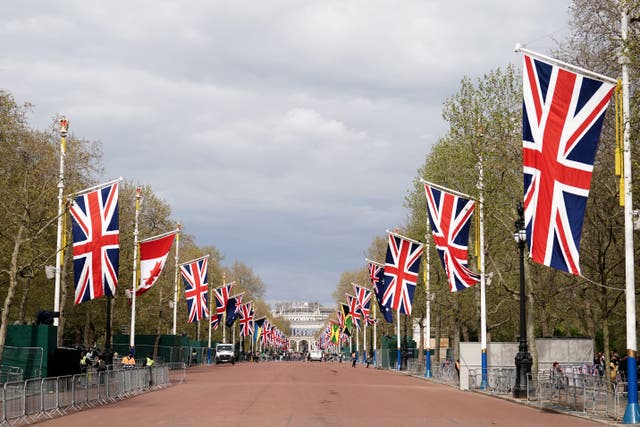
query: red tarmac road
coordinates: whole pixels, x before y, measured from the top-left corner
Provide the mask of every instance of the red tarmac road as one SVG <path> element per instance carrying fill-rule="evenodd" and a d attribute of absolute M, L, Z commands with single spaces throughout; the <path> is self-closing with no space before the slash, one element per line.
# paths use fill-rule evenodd
<path fill-rule="evenodd" d="M 113 404 L 86 410 L 38 423 L 39 427 L 71 426 L 112 427 L 152 426 L 156 427 L 175 426 L 364 426 L 368 427 L 427 426 L 597 426 L 602 424 L 573 416 L 548 412 L 478 393 L 468 392 L 390 371 L 367 369 L 363 366 L 352 368 L 350 363 L 308 362 L 264 362 L 260 363 L 238 363 L 234 365 L 214 365 L 189 368 L 185 382 L 165 389 L 144 394 Z"/>

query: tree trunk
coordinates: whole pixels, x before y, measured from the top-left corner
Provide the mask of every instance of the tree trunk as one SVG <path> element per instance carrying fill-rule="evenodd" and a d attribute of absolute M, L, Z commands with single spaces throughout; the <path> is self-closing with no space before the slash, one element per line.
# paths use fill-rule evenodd
<path fill-rule="evenodd" d="M 30 279 L 25 280 L 23 290 L 19 307 L 18 322 L 21 324 L 25 324 L 26 313 L 25 315 L 27 297 L 29 293 L 29 290 L 31 282 L 31 277 Z"/>
<path fill-rule="evenodd" d="M 0 316 L 0 360 L 1 362 L 5 344 L 8 325 L 9 311 L 14 295 L 17 283 L 18 257 L 22 242 L 22 236 L 25 230 L 25 226 L 21 224 L 18 229 L 16 237 L 14 241 L 14 245 L 11 257 L 11 264 L 9 272 L 9 287 L 6 295 L 2 312 Z"/>

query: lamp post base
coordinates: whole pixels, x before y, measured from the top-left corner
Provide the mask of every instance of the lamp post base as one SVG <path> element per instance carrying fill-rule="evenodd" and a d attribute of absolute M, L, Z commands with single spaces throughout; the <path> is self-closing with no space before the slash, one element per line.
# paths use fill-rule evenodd
<path fill-rule="evenodd" d="M 515 357 L 516 373 L 516 380 L 513 392 L 513 396 L 516 398 L 526 398 L 529 384 L 528 379 L 528 375 L 531 371 L 532 362 L 532 358 L 526 349 L 522 352 L 522 348 Z"/>

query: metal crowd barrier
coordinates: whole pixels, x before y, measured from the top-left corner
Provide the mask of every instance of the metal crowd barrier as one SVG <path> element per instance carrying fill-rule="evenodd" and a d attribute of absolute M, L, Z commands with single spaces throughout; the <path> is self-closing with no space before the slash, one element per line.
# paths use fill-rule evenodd
<path fill-rule="evenodd" d="M 624 414 L 624 408 L 627 397 L 627 383 L 622 381 L 616 382 L 609 381 L 605 377 L 591 371 L 563 367 L 563 372 L 557 374 L 551 370 L 546 370 L 539 373 L 534 381 L 535 386 L 535 394 L 529 400 L 544 406 L 553 406 L 584 413 L 596 417 L 612 418 L 619 421 Z"/>
<path fill-rule="evenodd" d="M 107 404 L 155 389 L 163 388 L 171 384 L 184 381 L 186 373 L 185 363 L 176 363 L 147 367 L 100 371 L 91 370 L 83 374 L 22 381 L 5 382 L 1 390 L 1 404 L 0 424 L 12 426 L 31 423 L 43 418 L 51 418 L 87 408 Z"/>
<path fill-rule="evenodd" d="M 487 368 L 487 386 L 483 391 L 493 394 L 500 395 L 507 395 L 512 393 L 516 377 L 516 370 L 515 366 L 501 366 L 497 367 L 491 367 Z M 482 378 L 482 369 L 480 368 L 469 370 L 469 389 L 474 390 L 480 389 Z"/>

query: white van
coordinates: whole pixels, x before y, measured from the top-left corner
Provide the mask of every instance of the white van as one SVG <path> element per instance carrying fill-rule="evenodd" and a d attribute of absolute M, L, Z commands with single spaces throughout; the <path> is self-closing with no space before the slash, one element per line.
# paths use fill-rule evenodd
<path fill-rule="evenodd" d="M 235 355 L 234 350 L 232 344 L 228 344 L 218 343 L 215 349 L 215 364 L 230 362 L 232 364 L 236 363 L 235 362 Z"/>

